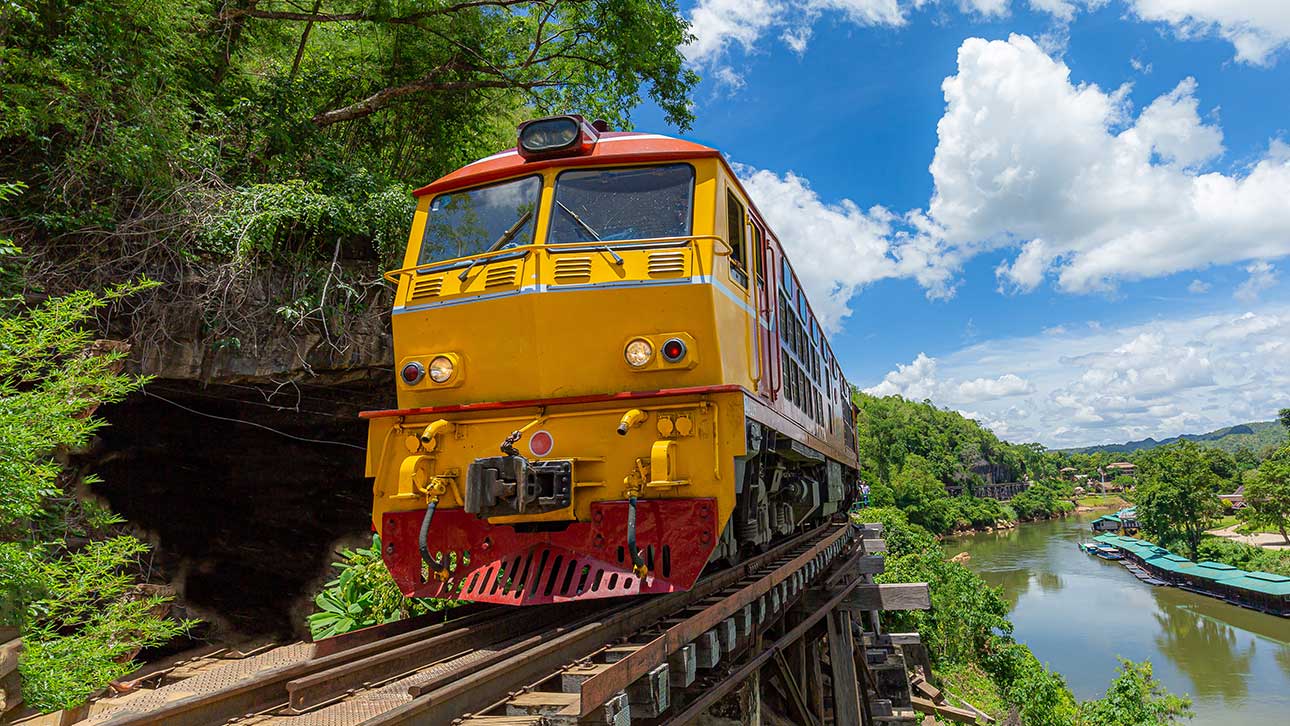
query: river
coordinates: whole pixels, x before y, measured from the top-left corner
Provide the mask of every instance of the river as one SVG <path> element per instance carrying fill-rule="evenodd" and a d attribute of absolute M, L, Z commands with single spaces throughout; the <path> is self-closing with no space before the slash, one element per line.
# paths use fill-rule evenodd
<path fill-rule="evenodd" d="M 1136 661 L 1151 660 L 1155 675 L 1173 692 L 1193 698 L 1194 726 L 1222 726 L 1290 724 L 1290 620 L 1264 614 L 1170 587 L 1153 587 L 1137 580 L 1118 563 L 1094 558 L 1078 550 L 1077 543 L 1091 538 L 1088 515 L 1025 525 L 1012 530 L 953 538 L 944 545 L 951 555 L 966 551 L 972 556 L 967 565 L 993 586 L 1000 586 L 1010 607 L 1016 638 L 1029 646 L 1039 659 L 1064 676 L 1075 695 L 1081 700 L 1101 697 L 1121 656 Z"/>

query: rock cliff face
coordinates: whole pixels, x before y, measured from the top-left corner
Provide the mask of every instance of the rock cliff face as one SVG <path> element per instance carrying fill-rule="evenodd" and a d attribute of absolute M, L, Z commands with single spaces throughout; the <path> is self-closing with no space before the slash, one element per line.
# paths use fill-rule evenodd
<path fill-rule="evenodd" d="M 366 537 L 370 530 L 370 481 L 364 478 L 365 423 L 356 415 L 360 409 L 388 407 L 392 402 L 393 383 L 386 369 L 355 369 L 336 373 L 350 381 L 308 379 L 272 384 L 254 382 L 210 384 L 159 378 L 125 402 L 100 411 L 110 425 L 103 429 L 90 467 L 104 480 L 94 490 L 155 546 L 155 564 L 178 591 L 181 600 L 194 614 L 243 634 L 299 635 L 304 624 L 297 613 L 319 582 L 328 577 L 334 543 Z"/>
<path fill-rule="evenodd" d="M 334 545 L 370 537 L 370 481 L 364 478 L 366 425 L 357 412 L 394 405 L 391 341 L 386 313 L 371 313 L 292 327 L 284 322 L 245 327 L 235 335 L 212 336 L 200 315 L 167 314 L 163 330 L 132 330 L 131 368 L 154 379 L 125 402 L 99 411 L 108 423 L 84 465 L 103 479 L 94 489 L 154 547 L 154 564 L 178 592 L 180 603 L 196 616 L 242 635 L 300 636 L 312 592 L 330 576 Z M 261 310 L 249 316 L 263 322 L 274 318 Z"/>

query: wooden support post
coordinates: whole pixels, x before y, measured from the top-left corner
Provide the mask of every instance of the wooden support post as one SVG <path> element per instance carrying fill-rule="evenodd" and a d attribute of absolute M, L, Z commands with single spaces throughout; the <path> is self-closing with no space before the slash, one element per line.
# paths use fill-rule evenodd
<path fill-rule="evenodd" d="M 783 683 L 788 694 L 803 724 L 814 726 L 817 722 L 814 716 L 810 711 L 794 674 L 782 652 L 777 650 L 773 659 L 776 664 L 778 676 Z"/>
<path fill-rule="evenodd" d="M 851 618 L 849 613 L 837 608 L 827 615 L 829 627 L 829 651 L 832 673 L 834 720 L 835 724 L 871 724 L 867 717 L 862 722 L 861 695 L 855 665 L 854 653 L 855 649 L 851 629 Z"/>
<path fill-rule="evenodd" d="M 817 636 L 810 639 L 808 654 L 808 698 L 813 711 L 822 721 L 825 715 L 822 664 L 822 638 Z"/>

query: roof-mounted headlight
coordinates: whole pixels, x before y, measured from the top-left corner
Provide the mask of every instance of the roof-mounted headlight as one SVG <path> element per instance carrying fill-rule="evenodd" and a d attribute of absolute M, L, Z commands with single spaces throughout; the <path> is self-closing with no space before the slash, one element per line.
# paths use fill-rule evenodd
<path fill-rule="evenodd" d="M 585 154 L 590 152 L 598 139 L 599 132 L 579 115 L 567 115 L 527 121 L 519 126 L 518 133 L 518 152 L 526 159 Z"/>

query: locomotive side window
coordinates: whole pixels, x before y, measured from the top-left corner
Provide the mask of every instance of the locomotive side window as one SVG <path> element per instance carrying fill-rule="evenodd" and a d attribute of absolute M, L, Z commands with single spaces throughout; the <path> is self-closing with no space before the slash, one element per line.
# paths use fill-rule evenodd
<path fill-rule="evenodd" d="M 694 169 L 688 163 L 662 166 L 566 171 L 557 177 L 548 244 L 600 241 L 621 241 L 688 236 L 691 231 L 694 178 Z"/>
<path fill-rule="evenodd" d="M 541 186 L 541 177 L 531 176 L 473 189 L 442 194 L 434 198 L 430 204 L 418 258 L 420 264 L 483 253 L 495 249 L 532 244 L 536 212 Z"/>
<path fill-rule="evenodd" d="M 747 286 L 747 256 L 745 246 L 745 209 L 733 193 L 728 191 L 727 196 L 727 240 L 731 247 L 731 275 L 740 285 Z"/>

